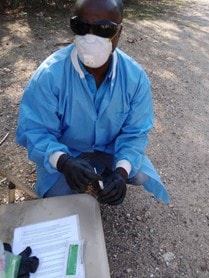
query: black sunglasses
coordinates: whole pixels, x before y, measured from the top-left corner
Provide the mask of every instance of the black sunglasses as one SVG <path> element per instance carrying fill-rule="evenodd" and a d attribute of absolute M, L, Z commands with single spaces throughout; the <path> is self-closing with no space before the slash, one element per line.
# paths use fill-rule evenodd
<path fill-rule="evenodd" d="M 106 21 L 106 20 L 94 22 L 93 24 L 89 24 L 88 22 L 83 21 L 77 16 L 73 16 L 70 21 L 70 26 L 72 31 L 77 35 L 81 35 L 81 36 L 92 33 L 93 34 L 101 37 L 108 38 L 112 38 L 117 33 L 119 29 L 122 24 L 120 23 L 118 24 L 111 21 Z"/>

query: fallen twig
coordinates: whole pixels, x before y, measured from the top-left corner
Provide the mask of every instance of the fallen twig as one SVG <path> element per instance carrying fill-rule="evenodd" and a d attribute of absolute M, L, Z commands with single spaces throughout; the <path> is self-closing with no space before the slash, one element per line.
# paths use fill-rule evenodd
<path fill-rule="evenodd" d="M 0 181 L 0 185 L 4 185 L 3 184 L 7 179 L 8 178 L 4 178 Z"/>
<path fill-rule="evenodd" d="M 71 44 L 73 41 L 73 39 L 69 40 L 71 41 L 60 42 L 54 43 L 53 46 L 63 46 Z"/>
<path fill-rule="evenodd" d="M 0 144 L 1 146 L 5 140 L 6 140 L 9 135 L 9 132 L 7 132 L 5 136 L 1 139 Z"/>

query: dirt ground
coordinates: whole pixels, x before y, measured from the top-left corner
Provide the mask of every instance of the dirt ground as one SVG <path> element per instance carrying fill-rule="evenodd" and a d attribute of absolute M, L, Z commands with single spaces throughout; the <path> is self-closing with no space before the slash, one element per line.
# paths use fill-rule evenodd
<path fill-rule="evenodd" d="M 159 8 L 157 18 L 150 14 L 139 20 L 140 12 L 139 8 L 133 10 L 133 6 L 127 7 L 123 32 L 118 46 L 137 60 L 146 70 L 152 83 L 153 97 L 155 108 L 155 126 L 150 135 L 150 144 L 147 150 L 148 155 L 158 170 L 169 191 L 172 200 L 169 206 L 159 203 L 141 188 L 129 186 L 126 199 L 123 204 L 117 207 L 101 206 L 101 210 L 110 269 L 112 278 L 129 278 L 133 277 L 142 278 L 154 277 L 171 278 L 191 277 L 209 278 L 209 190 L 209 130 L 208 126 L 209 110 L 208 92 L 209 86 L 209 0 L 166 1 L 172 5 Z M 50 14 L 45 9 L 31 14 L 23 12 L 17 17 L 9 15 L 0 15 L 1 26 L 0 31 L 0 152 L 0 165 L 23 184 L 32 188 L 35 181 L 35 165 L 27 160 L 26 151 L 15 144 L 15 130 L 17 122 L 18 107 L 24 86 L 32 73 L 45 57 L 72 41 L 72 35 L 69 29 L 69 16 L 65 13 Z M 6 187 L 7 183 L 2 175 L 0 189 L 0 204 L 7 203 L 7 194 Z M 26 201 L 30 198 L 21 191 L 16 191 L 16 202 Z M 7 138 L 1 142 L 7 133 Z"/>

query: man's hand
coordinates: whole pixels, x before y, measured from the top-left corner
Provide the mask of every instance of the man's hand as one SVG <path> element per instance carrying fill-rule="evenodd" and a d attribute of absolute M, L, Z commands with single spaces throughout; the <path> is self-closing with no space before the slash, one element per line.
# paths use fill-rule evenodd
<path fill-rule="evenodd" d="M 125 197 L 127 189 L 126 184 L 126 180 L 128 176 L 127 172 L 122 168 L 120 167 L 115 170 L 111 175 L 104 180 L 104 189 L 99 191 L 98 194 L 98 201 L 102 203 L 106 203 L 110 205 L 118 205 L 122 203 Z"/>
<path fill-rule="evenodd" d="M 101 177 L 95 173 L 93 168 L 88 161 L 78 158 L 74 158 L 70 156 L 67 154 L 62 154 L 58 160 L 57 165 L 57 170 L 64 174 L 66 180 L 70 187 L 80 193 L 82 193 L 86 191 L 89 183 L 94 181 L 97 180 L 101 179 Z"/>

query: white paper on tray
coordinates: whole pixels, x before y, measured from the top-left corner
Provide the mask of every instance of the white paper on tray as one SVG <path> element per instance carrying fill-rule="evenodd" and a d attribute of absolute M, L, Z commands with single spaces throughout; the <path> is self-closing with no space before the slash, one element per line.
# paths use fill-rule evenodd
<path fill-rule="evenodd" d="M 52 278 L 63 277 L 63 271 L 65 264 L 65 257 L 66 251 L 68 247 L 69 241 L 76 240 L 80 240 L 80 228 L 78 215 L 75 215 L 67 217 L 50 221 L 43 222 L 36 224 L 16 228 L 14 232 L 13 247 L 13 252 L 17 254 L 24 250 L 29 245 L 32 249 L 32 255 L 39 257 L 39 266 L 36 272 L 29 277 L 46 278 Z"/>

